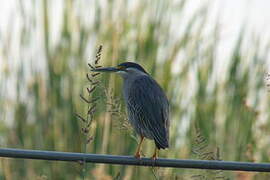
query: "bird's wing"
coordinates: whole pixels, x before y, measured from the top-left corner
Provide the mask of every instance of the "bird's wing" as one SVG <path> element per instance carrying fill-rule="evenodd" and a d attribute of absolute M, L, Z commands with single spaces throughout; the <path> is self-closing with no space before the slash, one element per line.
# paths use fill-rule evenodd
<path fill-rule="evenodd" d="M 147 76 L 141 76 L 134 81 L 131 86 L 132 91 L 130 91 L 128 98 L 128 102 L 133 102 L 133 107 L 138 107 L 136 108 L 141 109 L 135 113 L 140 123 L 140 126 L 150 132 L 155 141 L 158 148 L 167 148 L 169 145 L 168 140 L 169 142 L 169 105 L 168 100 L 162 89 L 155 80 Z"/>

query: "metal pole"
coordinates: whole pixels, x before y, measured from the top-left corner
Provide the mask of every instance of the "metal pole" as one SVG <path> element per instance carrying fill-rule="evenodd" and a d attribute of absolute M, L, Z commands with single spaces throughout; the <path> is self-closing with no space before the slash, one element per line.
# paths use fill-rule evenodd
<path fill-rule="evenodd" d="M 67 152 L 48 151 L 34 150 L 30 150 L 10 148 L 0 148 L 0 157 L 31 159 L 47 160 L 66 161 L 84 162 L 91 163 L 100 163 L 109 164 L 124 165 L 147 166 L 165 167 L 176 168 L 185 168 L 204 169 L 221 170 L 244 171 L 270 172 L 270 163 L 259 163 L 241 162 L 205 160 L 189 160 L 171 159 L 167 159 L 161 158 L 154 160 L 147 158 L 137 159 L 131 156 L 104 155 L 98 154 L 73 153 Z"/>

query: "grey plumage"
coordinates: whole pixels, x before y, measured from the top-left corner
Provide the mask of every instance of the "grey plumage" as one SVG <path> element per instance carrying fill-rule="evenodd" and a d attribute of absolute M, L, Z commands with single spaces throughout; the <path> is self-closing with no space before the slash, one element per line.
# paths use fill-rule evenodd
<path fill-rule="evenodd" d="M 141 141 L 139 147 L 135 156 L 140 158 L 140 148 L 144 137 L 155 140 L 155 144 L 158 149 L 164 149 L 169 147 L 169 103 L 167 98 L 165 94 L 162 89 L 154 79 L 138 64 L 130 62 L 124 62 L 126 63 L 119 64 L 116 68 L 112 67 L 106 68 L 100 68 L 93 70 L 100 72 L 115 72 L 119 74 L 123 77 L 124 81 L 123 86 L 123 92 L 124 98 L 126 105 L 128 114 L 128 118 L 136 133 L 141 136 Z M 157 154 L 156 150 L 153 158 L 156 158 Z"/>
<path fill-rule="evenodd" d="M 138 75 L 129 82 L 126 78 L 124 81 L 124 85 L 123 89 L 125 102 L 126 102 L 129 120 L 132 125 L 137 133 L 145 137 L 150 139 L 154 139 L 156 145 L 158 149 L 162 148 L 162 149 L 170 147 L 169 146 L 169 104 L 167 99 L 160 86 L 156 82 L 156 81 L 149 76 L 145 75 Z"/>

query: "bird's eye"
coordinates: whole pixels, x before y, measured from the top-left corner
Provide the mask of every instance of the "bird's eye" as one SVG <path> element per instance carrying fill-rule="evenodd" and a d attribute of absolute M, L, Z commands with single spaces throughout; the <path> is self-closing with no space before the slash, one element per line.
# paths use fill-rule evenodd
<path fill-rule="evenodd" d="M 123 66 L 118 66 L 118 69 L 124 71 L 126 68 Z"/>

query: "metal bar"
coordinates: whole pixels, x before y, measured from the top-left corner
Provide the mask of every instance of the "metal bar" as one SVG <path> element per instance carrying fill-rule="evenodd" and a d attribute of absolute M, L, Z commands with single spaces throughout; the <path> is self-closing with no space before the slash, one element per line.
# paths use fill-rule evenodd
<path fill-rule="evenodd" d="M 0 148 L 0 157 L 31 159 L 47 160 L 66 161 L 84 162 L 91 163 L 98 163 L 111 164 L 124 165 L 147 166 L 165 167 L 176 168 L 185 168 L 204 169 L 221 170 L 244 171 L 269 172 L 270 172 L 270 163 L 261 163 L 239 162 L 228 161 L 206 160 L 191 160 L 169 159 L 160 158 L 155 160 L 148 158 L 137 159 L 132 156 L 103 155 L 97 154 L 74 153 L 68 152 L 47 151 L 35 150 L 30 150 L 10 148 Z"/>

